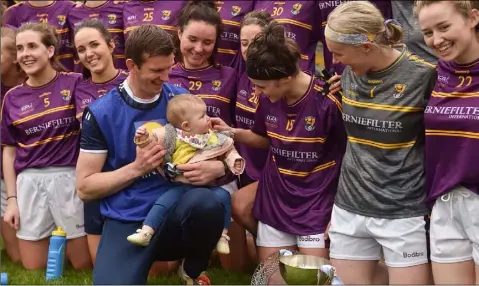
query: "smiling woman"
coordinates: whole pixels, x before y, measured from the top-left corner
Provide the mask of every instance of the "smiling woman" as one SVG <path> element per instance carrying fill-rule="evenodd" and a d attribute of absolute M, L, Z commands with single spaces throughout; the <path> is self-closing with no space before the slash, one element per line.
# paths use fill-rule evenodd
<path fill-rule="evenodd" d="M 86 268 L 91 266 L 84 229 L 83 204 L 76 194 L 75 183 L 75 166 L 78 154 L 79 133 L 79 123 L 75 120 L 74 93 L 82 75 L 78 74 L 58 72 L 62 67 L 55 58 L 57 43 L 54 28 L 47 24 L 33 23 L 25 23 L 18 29 L 16 38 L 17 60 L 29 78 L 24 83 L 10 90 L 5 96 L 2 107 L 1 138 L 3 149 L 4 175 L 8 199 L 4 220 L 17 230 L 21 260 L 26 269 L 40 269 L 46 266 L 48 247 L 48 238 L 56 225 L 61 226 L 67 233 L 67 256 L 75 268 Z"/>
<path fill-rule="evenodd" d="M 83 111 L 91 103 L 122 83 L 127 78 L 128 73 L 114 67 L 114 60 L 112 56 L 115 46 L 112 36 L 100 20 L 85 20 L 78 25 L 75 31 L 74 41 L 76 49 L 80 62 L 83 67 L 83 71 L 84 81 L 80 82 L 77 87 L 75 93 L 75 99 L 76 117 L 81 125 Z M 88 244 L 92 261 L 95 264 L 97 248 L 101 237 L 104 222 L 103 217 L 100 212 L 100 201 L 84 202 L 84 209 L 85 231 L 87 234 Z"/>
<path fill-rule="evenodd" d="M 477 230 L 479 223 L 477 212 L 479 205 L 479 169 L 476 168 L 479 157 L 477 150 L 479 146 L 479 128 L 476 113 L 479 108 L 479 39 L 478 31 L 479 17 L 479 1 L 417 1 L 415 9 L 426 43 L 439 57 L 437 83 L 432 93 L 425 112 L 426 143 L 427 189 L 427 201 L 432 208 L 431 223 L 431 257 L 434 280 L 436 284 L 461 285 L 479 283 L 479 237 Z M 445 152 L 446 146 L 461 146 L 454 152 Z"/>

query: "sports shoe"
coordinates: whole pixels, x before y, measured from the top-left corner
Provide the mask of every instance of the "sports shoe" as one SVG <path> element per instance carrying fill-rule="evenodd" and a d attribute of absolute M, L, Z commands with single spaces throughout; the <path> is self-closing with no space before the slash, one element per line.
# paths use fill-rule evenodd
<path fill-rule="evenodd" d="M 183 285 L 211 285 L 211 283 L 208 277 L 207 276 L 205 271 L 201 272 L 201 274 L 195 279 L 193 279 L 186 274 L 183 267 L 183 263 L 179 266 L 178 270 L 178 274 L 183 283 Z"/>

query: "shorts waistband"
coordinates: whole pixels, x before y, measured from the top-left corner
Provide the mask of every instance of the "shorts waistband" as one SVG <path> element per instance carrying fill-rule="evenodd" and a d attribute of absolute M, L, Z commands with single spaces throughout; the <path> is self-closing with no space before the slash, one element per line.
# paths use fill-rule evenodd
<path fill-rule="evenodd" d="M 20 174 L 51 174 L 55 173 L 75 171 L 75 167 L 71 166 L 67 166 L 57 167 L 53 166 L 55 167 L 35 168 L 28 168 L 23 170 Z"/>

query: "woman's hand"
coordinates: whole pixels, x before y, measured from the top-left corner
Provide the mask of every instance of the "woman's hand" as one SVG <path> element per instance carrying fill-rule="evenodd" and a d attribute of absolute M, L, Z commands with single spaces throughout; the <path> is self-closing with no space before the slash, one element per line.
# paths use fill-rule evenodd
<path fill-rule="evenodd" d="M 220 118 L 216 118 L 218 117 L 214 118 L 210 118 L 211 122 L 212 128 L 219 131 L 228 131 L 232 132 L 233 130 L 233 128 L 229 126 Z"/>
<path fill-rule="evenodd" d="M 218 178 L 225 175 L 225 170 L 224 165 L 221 161 L 217 160 L 210 161 L 204 161 L 195 163 L 185 164 L 181 164 L 176 166 L 178 170 L 183 172 L 184 177 L 193 185 L 204 186 L 209 184 Z"/>
<path fill-rule="evenodd" d="M 341 85 L 340 78 L 341 80 L 341 75 L 336 74 L 333 76 L 327 81 L 330 86 L 329 90 L 332 95 L 336 94 L 336 93 L 341 91 Z"/>
<path fill-rule="evenodd" d="M 3 218 L 5 222 L 9 225 L 14 229 L 17 230 L 19 229 L 20 217 L 17 202 L 17 198 L 12 198 L 8 200 L 6 210 Z"/>

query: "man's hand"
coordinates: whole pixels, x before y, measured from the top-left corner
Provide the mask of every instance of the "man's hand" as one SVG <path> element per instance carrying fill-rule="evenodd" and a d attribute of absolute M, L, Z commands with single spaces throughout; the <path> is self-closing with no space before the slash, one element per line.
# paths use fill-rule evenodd
<path fill-rule="evenodd" d="M 137 147 L 136 150 L 136 158 L 133 164 L 135 168 L 139 173 L 138 178 L 152 172 L 155 169 L 161 166 L 164 157 L 167 152 L 160 143 L 153 141 L 147 145 L 141 148 Z"/>
<path fill-rule="evenodd" d="M 204 161 L 195 163 L 187 164 L 181 164 L 176 166 L 178 170 L 182 171 L 185 178 L 193 185 L 204 186 L 209 184 L 218 178 L 225 175 L 225 171 L 224 166 L 222 162 L 218 160 L 212 161 Z"/>

